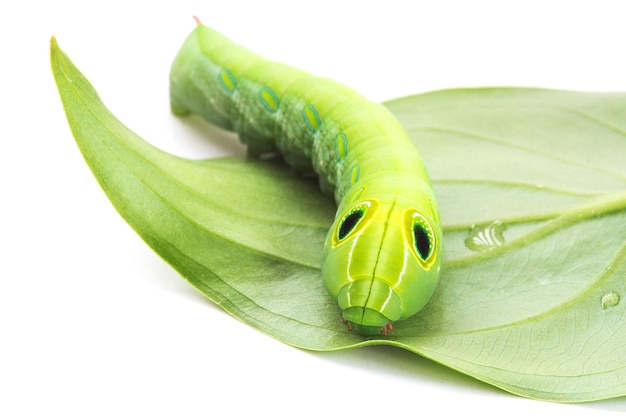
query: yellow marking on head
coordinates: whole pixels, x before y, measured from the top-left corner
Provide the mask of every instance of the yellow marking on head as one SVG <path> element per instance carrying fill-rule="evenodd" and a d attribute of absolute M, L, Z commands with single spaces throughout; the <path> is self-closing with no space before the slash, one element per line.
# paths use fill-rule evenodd
<path fill-rule="evenodd" d="M 348 144 L 346 135 L 343 132 L 338 134 L 335 138 L 335 151 L 337 160 L 339 161 L 343 160 L 346 156 L 348 151 Z"/>
<path fill-rule="evenodd" d="M 362 195 L 365 190 L 365 187 L 361 187 L 355 191 L 350 200 L 352 202 L 356 201 L 360 199 Z"/>
<path fill-rule="evenodd" d="M 277 111 L 279 104 L 279 100 L 275 93 L 268 87 L 264 86 L 259 92 L 259 98 L 261 102 L 266 109 L 268 111 L 272 113 Z"/>
<path fill-rule="evenodd" d="M 218 82 L 226 92 L 231 93 L 236 89 L 237 83 L 237 79 L 231 71 L 227 69 L 222 69 L 218 75 Z"/>
<path fill-rule="evenodd" d="M 352 169 L 351 174 L 351 185 L 353 185 L 357 182 L 358 182 L 360 175 L 360 167 L 359 165 L 355 165 Z"/>
<path fill-rule="evenodd" d="M 321 124 L 321 120 L 319 115 L 313 105 L 307 104 L 304 108 L 302 112 L 304 120 L 311 131 L 315 132 L 319 129 Z"/>

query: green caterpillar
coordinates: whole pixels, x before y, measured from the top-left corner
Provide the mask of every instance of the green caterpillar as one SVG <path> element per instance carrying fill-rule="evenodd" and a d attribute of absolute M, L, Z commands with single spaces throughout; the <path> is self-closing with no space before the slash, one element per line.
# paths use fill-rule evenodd
<path fill-rule="evenodd" d="M 173 62 L 170 77 L 171 110 L 178 115 L 194 113 L 223 128 L 237 132 L 251 155 L 279 152 L 290 166 L 301 172 L 314 171 L 318 174 L 321 190 L 333 194 L 338 205 L 336 217 L 327 237 L 323 255 L 322 274 L 325 287 L 337 300 L 349 329 L 362 334 L 390 333 L 393 322 L 409 317 L 419 311 L 429 300 L 439 280 L 442 234 L 435 198 L 424 164 L 401 125 L 383 106 L 369 101 L 353 90 L 332 80 L 316 77 L 289 66 L 269 61 L 238 45 L 198 21 L 198 26 L 187 38 Z"/>

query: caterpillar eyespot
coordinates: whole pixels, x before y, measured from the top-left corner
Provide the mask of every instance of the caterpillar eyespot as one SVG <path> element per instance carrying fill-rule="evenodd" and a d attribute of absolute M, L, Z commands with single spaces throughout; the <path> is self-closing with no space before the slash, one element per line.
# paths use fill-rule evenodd
<path fill-rule="evenodd" d="M 338 239 L 342 240 L 353 230 L 364 215 L 364 211 L 363 207 L 358 207 L 352 211 L 341 221 L 340 226 L 338 230 Z"/>
<path fill-rule="evenodd" d="M 183 44 L 172 65 L 170 76 L 170 94 L 172 110 L 177 114 L 196 113 L 214 124 L 237 132 L 252 156 L 278 152 L 296 171 L 317 173 L 322 191 L 333 193 L 338 206 L 336 216 L 327 236 L 321 268 L 324 285 L 342 310 L 342 319 L 351 331 L 367 335 L 391 333 L 394 322 L 413 316 L 428 302 L 439 280 L 442 234 L 434 193 L 422 160 L 399 122 L 381 105 L 369 101 L 353 90 L 334 81 L 314 76 L 286 65 L 271 62 L 236 44 L 198 21 L 198 25 Z"/>
<path fill-rule="evenodd" d="M 416 224 L 414 227 L 414 232 L 415 246 L 419 255 L 422 260 L 426 260 L 430 254 L 430 249 L 431 247 L 429 238 L 427 233 L 422 225 Z"/>
<path fill-rule="evenodd" d="M 413 239 L 414 247 L 418 256 L 422 261 L 427 262 L 429 261 L 430 257 L 433 253 L 433 250 L 436 246 L 435 237 L 432 228 L 426 219 L 421 215 L 417 213 L 413 215 L 413 223 L 412 227 L 413 231 Z"/>

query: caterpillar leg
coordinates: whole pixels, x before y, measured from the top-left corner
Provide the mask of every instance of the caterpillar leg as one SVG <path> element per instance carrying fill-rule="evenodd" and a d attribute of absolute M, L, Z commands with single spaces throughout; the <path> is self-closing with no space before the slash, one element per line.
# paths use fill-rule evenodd
<path fill-rule="evenodd" d="M 382 334 L 386 336 L 393 334 L 393 322 L 389 322 L 382 327 L 370 326 L 365 326 L 354 323 L 349 321 L 342 317 L 341 320 L 345 325 L 347 330 L 351 332 L 355 332 L 364 335 L 373 335 Z"/>
<path fill-rule="evenodd" d="M 332 196 L 334 193 L 335 189 L 335 185 L 331 184 L 325 176 L 320 175 L 318 178 L 320 188 L 324 194 Z"/>
<path fill-rule="evenodd" d="M 278 153 L 277 149 L 273 141 L 264 140 L 257 136 L 243 133 L 239 133 L 239 138 L 242 143 L 246 145 L 247 156 L 251 158 L 256 158 L 269 159 L 273 155 L 277 155 Z"/>

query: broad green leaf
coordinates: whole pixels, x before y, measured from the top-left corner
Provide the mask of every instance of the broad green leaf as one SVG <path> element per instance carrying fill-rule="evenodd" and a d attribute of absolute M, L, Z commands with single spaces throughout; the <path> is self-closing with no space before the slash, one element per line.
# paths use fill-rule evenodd
<path fill-rule="evenodd" d="M 626 287 L 626 94 L 595 94 L 523 89 L 481 89 L 445 91 L 397 100 L 388 104 L 419 145 L 435 183 L 445 229 L 446 263 L 439 292 L 424 312 L 402 328 L 402 346 L 517 394 L 556 401 L 582 401 L 626 394 L 626 331 L 624 294 Z M 480 231 L 496 229 L 502 233 L 503 246 L 478 246 L 466 243 Z"/>
<path fill-rule="evenodd" d="M 85 159 L 117 210 L 149 245 L 204 294 L 235 317 L 288 344 L 314 350 L 335 350 L 370 344 L 387 344 L 405 348 L 518 395 L 557 401 L 585 401 L 626 395 L 626 265 L 626 94 L 593 94 L 521 89 L 451 90 L 404 98 L 387 104 L 409 131 L 425 159 L 435 185 L 445 230 L 445 263 L 441 283 L 431 303 L 416 317 L 396 324 L 392 336 L 368 339 L 345 331 L 338 308 L 322 285 L 319 268 L 323 241 L 335 210 L 333 202 L 319 193 L 315 182 L 295 177 L 282 164 L 230 158 L 196 162 L 172 156 L 149 145 L 120 123 L 103 105 L 94 89 L 52 40 L 52 69 L 72 131 Z"/>

